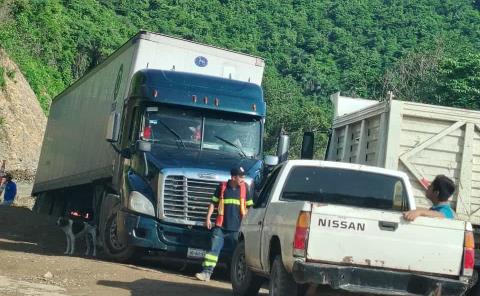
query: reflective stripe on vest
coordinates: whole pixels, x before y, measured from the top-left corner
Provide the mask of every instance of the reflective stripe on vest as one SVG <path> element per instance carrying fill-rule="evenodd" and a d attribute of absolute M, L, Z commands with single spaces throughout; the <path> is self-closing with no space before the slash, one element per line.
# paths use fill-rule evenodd
<path fill-rule="evenodd" d="M 234 198 L 230 198 L 224 199 L 224 195 L 228 182 L 223 182 L 221 183 L 219 200 L 217 212 L 218 212 L 216 222 L 216 226 L 221 227 L 223 226 L 224 216 L 224 204 L 234 204 L 240 206 L 240 214 L 243 219 L 244 215 L 245 217 L 247 204 L 246 199 L 246 186 L 244 182 L 240 184 L 240 199 Z"/>

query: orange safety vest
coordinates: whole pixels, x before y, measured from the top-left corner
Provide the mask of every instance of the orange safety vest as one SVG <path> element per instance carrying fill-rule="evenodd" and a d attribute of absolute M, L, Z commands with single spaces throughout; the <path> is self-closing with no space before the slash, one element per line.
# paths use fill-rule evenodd
<path fill-rule="evenodd" d="M 217 210 L 218 214 L 217 213 L 216 223 L 215 223 L 217 227 L 221 227 L 223 226 L 224 218 L 224 193 L 226 189 L 228 182 L 222 182 L 220 186 L 220 191 L 219 202 Z M 241 183 L 240 186 L 240 212 L 242 219 L 246 214 L 247 210 L 246 209 L 246 187 L 245 183 Z"/>

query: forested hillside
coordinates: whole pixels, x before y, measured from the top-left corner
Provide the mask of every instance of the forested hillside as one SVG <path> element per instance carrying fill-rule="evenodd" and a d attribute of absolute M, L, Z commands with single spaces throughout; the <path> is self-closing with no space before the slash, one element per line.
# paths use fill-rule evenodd
<path fill-rule="evenodd" d="M 267 65 L 264 86 L 268 106 L 267 149 L 273 149 L 275 135 L 282 125 L 293 137 L 293 152 L 297 153 L 301 134 L 304 129 L 323 131 L 329 127 L 331 113 L 328 96 L 338 90 L 347 95 L 381 99 L 388 90 L 394 90 L 396 98 L 480 109 L 480 0 L 354 0 L 350 1 L 308 0 L 281 1 L 277 0 L 9 0 L 0 0 L 0 44 L 18 64 L 30 83 L 46 112 L 53 97 L 87 71 L 96 65 L 141 28 L 227 48 L 264 57 Z M 324 137 L 319 142 L 319 146 L 324 145 Z"/>

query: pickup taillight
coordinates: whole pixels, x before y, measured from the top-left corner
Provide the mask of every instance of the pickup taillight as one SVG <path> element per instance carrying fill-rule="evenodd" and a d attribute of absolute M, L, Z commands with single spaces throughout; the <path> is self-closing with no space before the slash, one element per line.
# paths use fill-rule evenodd
<path fill-rule="evenodd" d="M 474 240 L 474 236 L 472 231 L 465 231 L 464 247 L 463 266 L 463 273 L 462 271 L 463 276 L 472 276 L 473 274 L 474 267 L 475 261 Z"/>
<path fill-rule="evenodd" d="M 310 216 L 311 218 L 310 212 L 306 211 L 301 211 L 298 217 L 296 227 L 293 244 L 293 255 L 296 257 L 305 257 L 306 255 L 308 237 L 310 224 Z"/>

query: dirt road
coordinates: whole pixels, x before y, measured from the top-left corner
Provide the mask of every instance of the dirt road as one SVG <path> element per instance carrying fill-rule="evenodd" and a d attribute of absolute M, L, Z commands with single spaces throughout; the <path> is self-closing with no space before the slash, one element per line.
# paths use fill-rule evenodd
<path fill-rule="evenodd" d="M 199 268 L 191 265 L 186 271 L 178 272 L 180 264 L 147 260 L 140 261 L 138 265 L 129 265 L 109 262 L 98 259 L 83 258 L 79 250 L 74 257 L 64 256 L 65 240 L 64 236 L 60 229 L 54 226 L 54 218 L 34 214 L 27 208 L 13 207 L 9 208 L 0 208 L 0 295 L 38 295 L 42 296 L 77 295 L 109 295 L 124 296 L 173 295 L 202 295 L 209 296 L 232 295 L 230 285 L 221 270 L 214 280 L 204 283 L 194 280 L 192 276 Z M 83 248 L 83 241 L 77 244 Z"/>
<path fill-rule="evenodd" d="M 85 241 L 78 241 L 76 247 L 76 254 L 72 256 L 63 255 L 66 245 L 65 235 L 55 224 L 57 218 L 48 216 L 39 215 L 32 212 L 33 200 L 30 196 L 31 184 L 19 182 L 18 187 L 18 196 L 13 207 L 0 207 L 0 296 L 63 296 L 67 295 L 130 296 L 170 295 L 181 296 L 215 296 L 232 295 L 231 285 L 224 269 L 216 269 L 212 280 L 207 283 L 197 281 L 192 277 L 201 267 L 190 264 L 186 267 L 180 262 L 153 259 L 147 257 L 143 258 L 132 265 L 110 262 L 101 257 L 97 258 L 87 258 L 82 255 L 85 250 Z M 322 295 L 327 296 L 339 295 L 337 291 L 322 291 Z M 264 296 L 269 294 L 267 290 L 262 289 L 260 295 Z M 356 295 L 341 292 L 342 296 L 354 296 Z"/>

